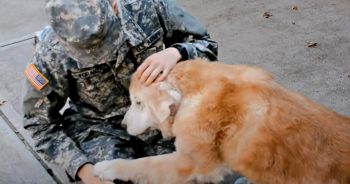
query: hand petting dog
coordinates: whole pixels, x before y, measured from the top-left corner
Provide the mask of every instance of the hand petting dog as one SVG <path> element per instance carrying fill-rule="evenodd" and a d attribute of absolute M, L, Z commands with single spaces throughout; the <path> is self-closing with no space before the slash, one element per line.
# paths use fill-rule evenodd
<path fill-rule="evenodd" d="M 153 82 L 159 82 L 164 80 L 171 70 L 181 58 L 181 55 L 177 49 L 172 47 L 170 47 L 166 49 L 156 53 L 148 57 L 138 68 L 136 72 L 136 75 L 142 83 L 146 85 L 150 85 Z"/>

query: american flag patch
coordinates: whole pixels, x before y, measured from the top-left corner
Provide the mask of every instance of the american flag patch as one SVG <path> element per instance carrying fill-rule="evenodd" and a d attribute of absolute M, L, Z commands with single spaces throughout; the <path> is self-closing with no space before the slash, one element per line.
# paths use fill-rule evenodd
<path fill-rule="evenodd" d="M 26 77 L 29 81 L 37 90 L 41 91 L 49 82 L 47 78 L 38 70 L 34 64 L 30 64 L 25 70 L 25 75 Z"/>

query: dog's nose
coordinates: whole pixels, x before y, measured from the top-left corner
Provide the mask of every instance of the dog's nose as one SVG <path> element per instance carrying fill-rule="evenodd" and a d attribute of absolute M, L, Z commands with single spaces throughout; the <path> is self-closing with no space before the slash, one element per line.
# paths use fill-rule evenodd
<path fill-rule="evenodd" d="M 121 124 L 121 126 L 124 130 L 125 129 L 128 127 L 124 124 Z"/>
<path fill-rule="evenodd" d="M 121 125 L 122 128 L 126 129 L 127 127 L 124 120 L 122 120 Z"/>

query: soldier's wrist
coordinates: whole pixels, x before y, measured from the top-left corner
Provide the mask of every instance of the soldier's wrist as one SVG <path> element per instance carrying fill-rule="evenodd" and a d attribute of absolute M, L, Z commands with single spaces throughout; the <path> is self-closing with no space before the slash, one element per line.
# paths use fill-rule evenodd
<path fill-rule="evenodd" d="M 170 51 L 174 58 L 176 58 L 177 62 L 179 62 L 182 58 L 182 57 L 181 53 L 178 51 L 179 50 L 173 47 L 169 47 L 168 50 Z"/>
<path fill-rule="evenodd" d="M 89 179 L 89 177 L 93 176 L 93 166 L 94 168 L 93 164 L 89 163 L 85 163 L 87 164 L 82 165 L 79 169 L 77 173 L 77 176 L 80 180 L 85 181 Z"/>
<path fill-rule="evenodd" d="M 181 56 L 181 59 L 180 57 L 179 61 L 183 61 L 188 59 L 188 54 L 186 48 L 184 47 L 180 44 L 175 44 L 170 47 L 177 49 Z"/>

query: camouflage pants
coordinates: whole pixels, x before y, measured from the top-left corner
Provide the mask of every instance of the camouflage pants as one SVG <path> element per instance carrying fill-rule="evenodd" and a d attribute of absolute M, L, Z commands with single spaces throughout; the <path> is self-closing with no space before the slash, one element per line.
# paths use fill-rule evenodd
<path fill-rule="evenodd" d="M 127 159 L 137 158 L 154 155 L 164 154 L 173 152 L 175 149 L 174 140 L 166 140 L 162 139 L 160 132 L 155 132 L 150 136 L 142 140 L 136 137 L 129 135 L 123 127 L 121 127 L 121 121 L 123 117 L 115 117 L 107 120 L 93 119 L 84 117 L 69 109 L 64 112 L 64 128 L 68 136 L 75 141 L 78 146 L 93 163 L 105 160 L 109 160 L 119 158 L 129 158 Z M 236 174 L 233 174 L 226 177 L 224 181 L 219 184 L 249 184 L 248 181 Z M 119 184 L 124 183 L 120 181 L 114 181 Z M 247 182 L 240 182 L 245 181 Z"/>

